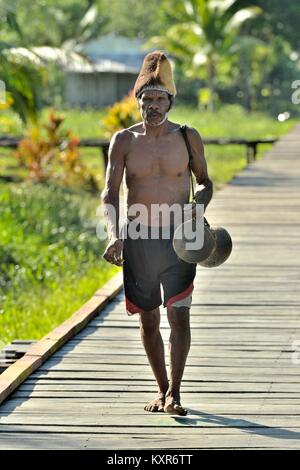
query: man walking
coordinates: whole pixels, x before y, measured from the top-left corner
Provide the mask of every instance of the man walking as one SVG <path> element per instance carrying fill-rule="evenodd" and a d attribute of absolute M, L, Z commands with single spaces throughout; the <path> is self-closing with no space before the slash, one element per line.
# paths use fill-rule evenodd
<path fill-rule="evenodd" d="M 115 133 L 110 142 L 109 155 L 105 187 L 102 193 L 104 207 L 113 207 L 115 211 L 105 210 L 105 216 L 109 241 L 103 256 L 107 261 L 123 267 L 123 280 L 127 315 L 139 314 L 141 337 L 147 356 L 158 385 L 158 396 L 144 407 L 146 411 L 155 412 L 159 411 L 184 415 L 188 412 L 180 403 L 180 388 L 191 339 L 190 326 L 190 310 L 192 299 L 193 283 L 196 273 L 196 264 L 190 264 L 178 258 L 173 248 L 174 223 L 168 222 L 169 238 L 162 235 L 167 223 L 162 215 L 152 212 L 155 206 L 164 204 L 170 207 L 175 203 L 183 208 L 189 201 L 190 192 L 189 155 L 179 124 L 168 120 L 168 113 L 172 106 L 176 91 L 170 63 L 163 51 L 155 51 L 146 56 L 135 84 L 134 91 L 142 118 L 142 122 Z M 199 133 L 193 128 L 187 128 L 187 135 L 192 155 L 192 169 L 198 184 L 195 195 L 196 204 L 203 204 L 205 209 L 212 197 L 213 191 L 212 183 L 208 176 L 203 144 Z M 122 237 L 119 225 L 119 191 L 124 172 L 127 190 L 127 230 L 137 218 L 130 215 L 130 209 L 137 203 L 145 208 L 139 227 L 146 231 L 147 238 Z M 163 306 L 167 308 L 167 316 L 170 327 L 169 350 L 169 378 L 166 368 L 163 342 L 159 327 L 160 323 L 161 285 L 164 293 Z M 152 227 L 157 229 L 158 238 L 151 238 Z"/>

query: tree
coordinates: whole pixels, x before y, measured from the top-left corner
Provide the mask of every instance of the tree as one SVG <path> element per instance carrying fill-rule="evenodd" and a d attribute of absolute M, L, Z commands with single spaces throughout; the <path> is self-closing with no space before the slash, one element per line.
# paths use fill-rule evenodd
<path fill-rule="evenodd" d="M 103 0 L 46 0 L 37 0 L 28 7 L 28 0 L 13 0 L 9 3 L 14 5 L 12 8 L 18 21 L 19 26 L 23 33 L 23 39 L 14 35 L 12 39 L 17 46 L 23 46 L 25 38 L 27 46 L 45 46 L 60 47 L 68 45 L 71 47 L 75 44 L 92 39 L 100 34 L 104 25 L 108 22 L 108 15 L 104 14 L 101 5 Z M 0 0 L 0 5 L 6 3 L 6 0 Z"/>
<path fill-rule="evenodd" d="M 248 20 L 261 12 L 257 1 L 243 0 L 185 0 L 181 2 L 171 2 L 165 0 L 162 6 L 165 10 L 166 18 L 171 26 L 162 35 L 156 36 L 147 43 L 152 46 L 164 47 L 176 58 L 188 77 L 196 77 L 204 69 L 206 81 L 210 91 L 210 107 L 213 111 L 216 95 L 216 74 L 218 65 L 222 59 L 230 57 L 230 49 L 237 39 L 241 26 Z"/>
<path fill-rule="evenodd" d="M 299 33 L 300 15 L 300 9 L 298 0 L 272 0 L 259 0 L 259 4 L 264 8 L 264 15 L 257 16 L 254 21 L 250 21 L 251 30 L 254 35 L 266 41 L 271 41 L 275 37 L 280 37 L 289 43 L 293 51 L 300 51 L 300 37 Z"/>
<path fill-rule="evenodd" d="M 12 0 L 9 6 L 0 0 L 0 79 L 5 83 L 7 90 L 11 92 L 13 99 L 13 107 L 23 121 L 36 120 L 39 108 L 42 107 L 45 85 L 56 73 L 55 65 L 67 60 L 71 60 L 75 58 L 83 60 L 80 53 L 73 52 L 76 45 L 98 34 L 100 19 L 98 8 L 98 0 L 66 0 L 62 2 L 55 0 L 48 0 L 47 4 L 39 0 L 32 6 L 37 10 L 38 14 L 34 16 L 30 8 L 31 17 L 28 21 L 28 2 L 23 0 Z M 41 45 L 46 46 L 48 42 L 49 47 L 37 52 L 34 46 Z M 55 26 L 51 27 L 54 16 Z"/>
<path fill-rule="evenodd" d="M 16 34 L 20 39 L 24 40 L 22 31 L 17 21 L 15 13 L 12 8 L 13 4 L 0 11 L 0 79 L 4 82 L 6 90 L 11 93 L 13 100 L 13 107 L 20 116 L 23 121 L 36 118 L 37 114 L 39 94 L 39 90 L 41 89 L 44 76 L 41 68 L 38 69 L 31 60 L 26 59 L 26 57 L 18 57 L 10 52 L 14 49 L 15 45 L 6 41 L 6 31 Z"/>

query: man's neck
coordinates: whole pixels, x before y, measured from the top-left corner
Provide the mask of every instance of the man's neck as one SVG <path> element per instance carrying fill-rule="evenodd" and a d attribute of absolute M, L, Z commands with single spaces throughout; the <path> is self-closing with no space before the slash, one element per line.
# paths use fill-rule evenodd
<path fill-rule="evenodd" d="M 145 131 L 145 135 L 152 137 L 159 137 L 168 133 L 169 129 L 169 122 L 167 118 L 161 125 L 157 126 L 152 126 L 143 121 L 143 127 Z"/>

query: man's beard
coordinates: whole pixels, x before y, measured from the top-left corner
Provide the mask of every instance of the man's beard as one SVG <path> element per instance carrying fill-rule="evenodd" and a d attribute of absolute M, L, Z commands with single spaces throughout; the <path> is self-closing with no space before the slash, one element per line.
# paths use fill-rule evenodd
<path fill-rule="evenodd" d="M 159 123 L 155 123 L 155 124 L 148 121 L 147 119 L 147 115 L 144 116 L 141 110 L 140 112 L 142 117 L 145 123 L 149 124 L 148 125 L 153 127 L 157 127 L 163 124 L 166 120 L 168 116 L 168 112 L 166 112 L 164 117 Z"/>

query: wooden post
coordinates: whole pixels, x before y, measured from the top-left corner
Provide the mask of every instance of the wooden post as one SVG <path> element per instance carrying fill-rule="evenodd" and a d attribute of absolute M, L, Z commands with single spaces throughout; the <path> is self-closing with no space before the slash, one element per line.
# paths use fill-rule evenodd
<path fill-rule="evenodd" d="M 257 147 L 258 143 L 254 143 L 253 146 L 253 159 L 256 160 L 257 151 Z"/>
<path fill-rule="evenodd" d="M 247 163 L 248 165 L 251 161 L 251 147 L 247 142 L 246 147 L 246 155 Z"/>

